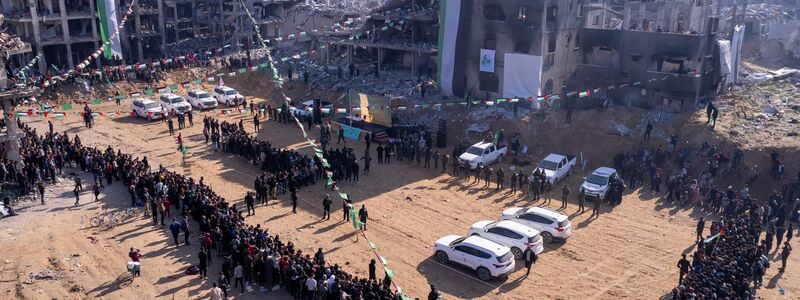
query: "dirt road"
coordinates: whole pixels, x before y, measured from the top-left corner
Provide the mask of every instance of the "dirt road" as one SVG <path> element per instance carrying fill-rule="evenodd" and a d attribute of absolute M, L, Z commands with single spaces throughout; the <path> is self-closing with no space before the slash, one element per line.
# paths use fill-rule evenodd
<path fill-rule="evenodd" d="M 357 207 L 366 204 L 371 216 L 367 233 L 394 271 L 395 281 L 409 295 L 422 298 L 427 295 L 429 285 L 433 284 L 449 298 L 528 299 L 657 299 L 668 295 L 677 282 L 678 272 L 676 265 L 681 253 L 693 252 L 695 217 L 715 218 L 698 210 L 676 208 L 647 193 L 627 194 L 622 204 L 612 210 L 605 206 L 599 219 L 589 218 L 590 212 L 576 215 L 577 205 L 573 198 L 564 213 L 570 216 L 575 231 L 566 243 L 548 244 L 528 279 L 520 269 L 506 279 L 484 282 L 475 279 L 470 272 L 457 267 L 440 265 L 431 260 L 433 241 L 447 234 L 465 234 L 472 223 L 482 220 L 495 220 L 507 207 L 541 205 L 555 209 L 561 204 L 556 199 L 549 205 L 475 185 L 407 162 L 378 165 L 373 162 L 372 173 L 362 175 L 359 183 L 343 183 L 339 186 L 354 199 Z M 99 202 L 91 202 L 88 191 L 82 197 L 82 204 L 74 207 L 70 184 L 66 182 L 48 189 L 46 206 L 35 205 L 22 209 L 21 216 L 2 220 L 0 232 L 0 297 L 34 299 L 59 298 L 151 299 L 155 298 L 196 299 L 206 296 L 212 282 L 182 273 L 189 265 L 196 262 L 197 245 L 178 248 L 173 246 L 166 227 L 154 226 L 144 218 L 131 220 L 110 230 L 81 229 L 81 216 L 96 216 L 105 208 L 116 210 L 124 208 L 128 202 L 127 192 L 118 182 L 105 189 Z M 144 155 L 152 162 L 197 178 L 202 177 L 222 196 L 239 204 L 259 172 L 256 167 L 235 156 L 212 152 L 202 141 L 200 116 L 195 118 L 195 126 L 180 131 L 187 142 L 189 158 L 183 162 L 162 122 L 147 123 L 127 117 L 109 119 L 100 117 L 94 129 L 83 128 L 78 117 L 71 116 L 63 120 L 52 119 L 57 129 L 79 135 L 84 143 L 104 148 L 110 145 L 137 156 Z M 361 276 L 366 276 L 368 263 L 373 256 L 363 238 L 357 240 L 350 224 L 341 222 L 341 210 L 335 205 L 331 221 L 320 221 L 323 187 L 319 184 L 299 191 L 301 200 L 297 214 L 291 214 L 288 196 L 257 209 L 257 214 L 247 219 L 250 224 L 261 224 L 285 240 L 290 240 L 308 253 L 321 246 L 330 260 Z M 778 261 L 776 257 L 757 295 L 766 299 L 796 299 L 800 293 L 800 268 L 789 268 L 787 272 L 776 276 Z M 290 147 L 310 155 L 313 150 L 304 142 L 298 129 L 267 121 L 259 136 L 279 147 Z M 142 276 L 131 283 L 118 279 L 124 272 L 129 247 L 140 248 L 144 254 Z M 47 271 L 55 275 L 56 279 L 31 279 L 30 274 Z M 32 118 L 28 121 L 41 131 L 46 130 L 45 120 Z M 575 191 L 581 176 L 573 174 L 567 181 Z M 221 264 L 215 261 L 209 274 L 217 274 Z M 789 260 L 790 265 L 800 264 L 799 254 Z M 218 116 L 225 119 L 238 121 L 241 116 Z M 236 299 L 256 299 L 256 292 Z M 284 291 L 269 295 L 288 298 Z M 357 144 L 356 153 L 363 153 L 363 144 Z M 252 132 L 252 125 L 245 119 L 246 128 Z M 785 287 L 785 296 L 779 296 L 780 287 Z"/>

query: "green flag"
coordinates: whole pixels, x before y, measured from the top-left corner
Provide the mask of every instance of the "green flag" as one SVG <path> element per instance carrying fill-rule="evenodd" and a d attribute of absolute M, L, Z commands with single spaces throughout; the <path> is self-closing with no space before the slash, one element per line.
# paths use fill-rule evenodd
<path fill-rule="evenodd" d="M 197 79 L 193 81 L 195 85 L 196 84 L 200 84 L 203 82 L 201 81 L 203 80 Z"/>
<path fill-rule="evenodd" d="M 370 248 L 374 250 L 377 249 L 377 245 L 374 243 L 370 241 L 368 243 Z"/>
<path fill-rule="evenodd" d="M 94 98 L 92 99 L 91 100 L 91 104 L 95 105 L 99 105 L 101 103 L 100 99 Z"/>
<path fill-rule="evenodd" d="M 241 74 L 245 73 L 247 71 L 246 68 L 241 68 L 237 70 L 239 71 L 238 72 Z"/>
<path fill-rule="evenodd" d="M 64 103 L 66 104 L 62 104 L 61 107 L 62 110 L 71 110 L 72 108 L 72 104 L 70 103 Z"/>
<path fill-rule="evenodd" d="M 342 193 L 340 192 L 339 194 L 342 199 L 347 200 L 348 200 L 348 195 L 344 193 Z"/>
<path fill-rule="evenodd" d="M 176 84 L 171 84 L 173 85 L 169 85 L 168 88 L 172 91 L 174 91 L 178 89 L 178 85 Z"/>
<path fill-rule="evenodd" d="M 394 276 L 393 272 L 390 268 L 386 267 L 384 267 L 387 278 L 390 278 L 388 279 L 392 280 Z"/>
<path fill-rule="evenodd" d="M 333 181 L 332 177 L 328 177 L 328 179 L 326 185 L 329 186 L 333 184 L 334 184 L 334 179 Z"/>
<path fill-rule="evenodd" d="M 144 94 L 149 96 L 152 95 L 153 95 L 153 89 L 149 88 L 148 88 L 144 90 L 143 89 Z"/>

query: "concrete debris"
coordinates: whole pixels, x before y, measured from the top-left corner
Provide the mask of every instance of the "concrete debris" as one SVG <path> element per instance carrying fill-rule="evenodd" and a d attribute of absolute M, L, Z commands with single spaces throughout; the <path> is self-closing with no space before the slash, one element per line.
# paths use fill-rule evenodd
<path fill-rule="evenodd" d="M 36 273 L 30 273 L 27 283 L 33 283 L 33 281 L 38 280 L 57 280 L 61 278 L 60 274 L 56 271 L 51 269 L 46 269 L 46 270 Z"/>
<path fill-rule="evenodd" d="M 624 125 L 625 124 L 618 123 L 612 120 L 610 120 L 610 128 L 614 134 L 618 134 L 620 136 L 629 136 L 631 133 L 631 129 Z"/>

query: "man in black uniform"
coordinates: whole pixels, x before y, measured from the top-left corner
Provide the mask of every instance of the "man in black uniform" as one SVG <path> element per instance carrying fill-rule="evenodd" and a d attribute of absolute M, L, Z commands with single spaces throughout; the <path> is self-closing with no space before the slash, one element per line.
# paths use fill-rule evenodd
<path fill-rule="evenodd" d="M 323 209 L 323 219 L 325 219 L 330 220 L 330 207 L 332 203 L 332 202 L 329 195 L 327 194 L 326 194 L 322 201 Z"/>

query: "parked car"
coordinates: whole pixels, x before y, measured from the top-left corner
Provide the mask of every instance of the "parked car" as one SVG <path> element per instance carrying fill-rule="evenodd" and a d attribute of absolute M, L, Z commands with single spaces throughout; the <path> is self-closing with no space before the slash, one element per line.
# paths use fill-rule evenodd
<path fill-rule="evenodd" d="M 510 248 L 512 253 L 516 259 L 521 259 L 524 251 L 529 247 L 537 254 L 543 252 L 543 242 L 539 231 L 523 224 L 507 220 L 497 221 L 486 220 L 474 223 L 469 230 L 469 235 L 477 235 Z"/>
<path fill-rule="evenodd" d="M 459 156 L 460 161 L 468 163 L 472 169 L 476 168 L 478 164 L 489 165 L 496 162 L 502 162 L 504 156 L 507 152 L 508 148 L 506 146 L 498 147 L 492 143 L 488 142 L 479 142 L 468 148 L 464 153 Z"/>
<path fill-rule="evenodd" d="M 500 218 L 502 220 L 508 220 L 520 223 L 540 231 L 543 241 L 549 243 L 556 239 L 565 240 L 571 235 L 571 224 L 567 216 L 541 207 L 535 207 L 527 208 L 515 207 L 504 210 Z"/>
<path fill-rule="evenodd" d="M 239 93 L 239 92 L 232 88 L 225 86 L 218 86 L 214 88 L 212 93 L 214 98 L 216 99 L 218 103 L 223 103 L 229 106 L 233 106 L 237 105 L 242 101 L 243 97 Z"/>
<path fill-rule="evenodd" d="M 589 176 L 585 177 L 579 191 L 583 193 L 588 198 L 603 199 L 607 196 L 610 186 L 611 180 L 617 179 L 617 172 L 615 169 L 607 167 L 600 167 L 593 171 Z"/>
<path fill-rule="evenodd" d="M 554 184 L 571 174 L 572 170 L 576 163 L 576 156 L 553 154 L 549 154 L 540 162 L 537 168 L 541 171 L 544 171 L 548 181 Z"/>
<path fill-rule="evenodd" d="M 304 102 L 297 104 L 293 107 L 291 109 L 293 113 L 297 112 L 296 113 L 302 116 L 311 116 L 313 113 L 312 109 L 314 104 L 314 100 L 309 100 Z M 321 101 L 321 106 L 322 110 L 321 112 L 322 116 L 330 116 L 333 112 L 333 103 L 325 101 Z M 325 109 L 328 109 L 326 113 Z"/>
<path fill-rule="evenodd" d="M 192 108 L 191 104 L 182 97 L 171 93 L 166 93 L 159 96 L 159 104 L 166 108 L 168 113 L 172 113 L 176 112 L 180 114 L 184 114 L 188 112 L 191 112 Z"/>
<path fill-rule="evenodd" d="M 161 107 L 158 103 L 152 100 L 148 99 L 141 98 L 137 98 L 132 101 L 131 106 L 135 117 L 145 118 L 150 121 L 158 119 L 165 117 L 162 112 Z"/>
<path fill-rule="evenodd" d="M 218 102 L 208 93 L 204 91 L 200 90 L 190 90 L 187 94 L 187 99 L 192 106 L 202 110 L 205 109 L 212 109 L 218 107 Z"/>
<path fill-rule="evenodd" d="M 451 262 L 462 265 L 475 271 L 478 277 L 482 280 L 487 281 L 497 277 L 504 277 L 514 270 L 515 262 L 511 249 L 507 247 L 478 236 L 474 236 L 464 237 L 456 235 L 448 235 L 436 241 L 434 247 L 434 256 L 437 262 L 444 264 Z"/>

